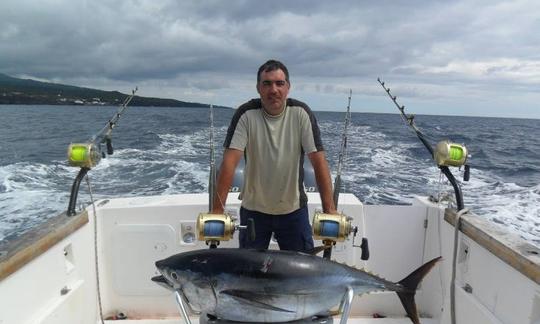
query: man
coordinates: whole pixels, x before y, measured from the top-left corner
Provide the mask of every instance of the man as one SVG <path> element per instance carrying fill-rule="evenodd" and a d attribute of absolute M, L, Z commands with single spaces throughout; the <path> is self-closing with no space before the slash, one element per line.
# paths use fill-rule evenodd
<path fill-rule="evenodd" d="M 313 247 L 312 233 L 307 207 L 307 197 L 304 191 L 303 180 L 303 160 L 306 153 L 312 164 L 322 203 L 323 212 L 333 214 L 337 212 L 333 201 L 331 177 L 325 156 L 316 119 L 307 105 L 297 100 L 288 98 L 290 86 L 288 70 L 280 61 L 269 60 L 258 69 L 256 87 L 261 99 L 254 99 L 240 106 L 231 121 L 224 144 L 225 149 L 217 181 L 216 193 L 212 213 L 222 214 L 229 189 L 232 183 L 236 166 L 242 157 L 245 157 L 244 181 L 240 196 L 242 203 L 240 211 L 241 224 L 246 224 L 249 217 L 254 219 L 256 237 L 254 241 L 249 241 L 247 233 L 240 232 L 240 248 L 250 248 L 267 249 L 273 232 L 281 250 L 310 251 Z"/>

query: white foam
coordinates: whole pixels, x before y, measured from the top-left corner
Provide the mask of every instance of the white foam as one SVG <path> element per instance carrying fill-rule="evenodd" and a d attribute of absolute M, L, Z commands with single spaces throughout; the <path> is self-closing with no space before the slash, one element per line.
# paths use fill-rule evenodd
<path fill-rule="evenodd" d="M 532 187 L 524 187 L 514 183 L 504 182 L 496 176 L 484 172 L 480 170 L 476 170 L 470 182 L 463 185 L 463 190 L 466 194 L 465 201 L 474 212 L 496 222 L 511 228 L 524 238 L 540 246 L 540 184 Z"/>
<path fill-rule="evenodd" d="M 20 232 L 32 227 L 40 223 L 45 219 L 57 215 L 63 208 L 67 208 L 67 204 L 69 196 L 68 190 L 69 186 L 62 186 L 60 182 L 64 179 L 68 179 L 69 171 L 67 167 L 56 164 L 51 165 L 37 164 L 33 164 L 25 162 L 21 162 L 0 167 L 0 181 L 4 189 L 0 194 L 0 209 L 2 212 L 0 215 L 0 240 L 4 239 L 6 236 L 15 232 Z"/>

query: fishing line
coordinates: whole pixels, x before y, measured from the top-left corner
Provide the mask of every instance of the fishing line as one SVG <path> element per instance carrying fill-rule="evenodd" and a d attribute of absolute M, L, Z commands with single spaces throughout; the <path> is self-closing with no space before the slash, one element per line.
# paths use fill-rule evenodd
<path fill-rule="evenodd" d="M 442 191 L 443 181 L 444 181 L 442 172 L 439 172 L 439 178 L 437 190 L 437 202 L 440 206 L 443 198 L 443 194 Z"/>
<path fill-rule="evenodd" d="M 94 221 L 94 251 L 95 261 L 96 283 L 98 304 L 100 320 L 102 324 L 104 324 L 103 315 L 102 302 L 101 297 L 100 284 L 98 264 L 99 264 L 98 259 L 97 235 L 97 215 L 94 198 L 93 197 L 93 192 L 91 187 L 89 177 L 87 173 L 86 180 L 88 187 L 90 195 L 91 203 L 93 209 Z"/>
<path fill-rule="evenodd" d="M 439 280 L 441 292 L 441 305 L 440 303 L 441 314 L 444 310 L 444 296 L 446 296 L 445 286 L 443 282 L 443 267 L 438 267 L 439 275 Z M 422 261 L 425 262 L 426 245 L 427 241 L 427 236 L 429 220 L 429 210 L 426 210 L 426 215 L 424 228 L 425 230 L 423 248 L 422 257 Z M 439 215 L 436 217 L 437 221 L 438 245 L 439 255 L 443 255 L 442 248 L 441 224 L 441 219 L 444 218 Z M 442 178 L 442 173 L 441 176 Z"/>
<path fill-rule="evenodd" d="M 218 198 L 220 204 L 224 211 L 225 211 L 225 206 L 221 198 L 221 197 L 217 191 L 216 190 L 216 195 Z"/>
<path fill-rule="evenodd" d="M 441 314 L 444 310 L 444 296 L 446 296 L 446 292 L 444 283 L 443 282 L 443 267 L 439 265 L 439 278 L 441 289 L 442 294 L 441 299 Z M 439 255 L 443 255 L 442 248 L 442 240 L 441 225 L 441 221 L 442 217 L 438 214 L 437 221 L 438 238 L 439 248 Z"/>
<path fill-rule="evenodd" d="M 465 208 L 461 210 L 456 214 L 454 228 L 455 226 L 454 235 L 453 258 L 452 266 L 452 270 L 450 290 L 451 322 L 452 324 L 456 324 L 455 290 L 456 271 L 457 263 L 457 252 L 459 244 L 459 232 L 461 217 L 470 211 L 466 208 Z"/>
<path fill-rule="evenodd" d="M 421 261 L 425 262 L 426 245 L 427 239 L 428 221 L 429 214 L 429 210 L 427 208 L 426 210 L 424 222 L 424 233 L 423 242 L 422 257 Z"/>

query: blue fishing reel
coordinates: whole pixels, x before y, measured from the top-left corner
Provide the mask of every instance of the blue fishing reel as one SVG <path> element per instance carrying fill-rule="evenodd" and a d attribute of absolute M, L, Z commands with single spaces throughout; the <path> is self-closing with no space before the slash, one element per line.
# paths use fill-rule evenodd
<path fill-rule="evenodd" d="M 348 217 L 342 214 L 340 215 L 331 214 L 315 213 L 313 220 L 313 230 L 314 238 L 318 240 L 337 242 L 342 242 L 353 232 L 352 219 L 351 217 Z"/>
<path fill-rule="evenodd" d="M 255 236 L 254 223 L 252 219 L 248 219 L 248 225 L 238 225 L 234 222 L 237 220 L 227 214 L 218 214 L 200 213 L 197 219 L 197 224 L 198 240 L 203 241 L 211 248 L 216 248 L 221 241 L 229 241 L 233 237 L 235 230 L 248 230 L 250 240 L 254 240 Z"/>
<path fill-rule="evenodd" d="M 369 250 L 367 238 L 362 238 L 362 244 L 358 246 L 354 244 L 354 239 L 358 231 L 358 227 L 352 225 L 352 218 L 341 214 L 339 215 L 333 214 L 315 213 L 312 223 L 314 239 L 321 240 L 326 248 L 323 257 L 330 259 L 331 249 L 337 242 L 342 242 L 352 234 L 353 234 L 353 247 L 360 247 L 362 251 L 361 258 L 363 260 L 369 260 Z"/>

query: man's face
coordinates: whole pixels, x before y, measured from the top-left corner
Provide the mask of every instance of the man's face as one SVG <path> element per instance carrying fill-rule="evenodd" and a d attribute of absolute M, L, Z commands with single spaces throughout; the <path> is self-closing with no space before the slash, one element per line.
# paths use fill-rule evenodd
<path fill-rule="evenodd" d="M 267 72 L 263 71 L 260 76 L 260 80 L 257 86 L 257 90 L 260 95 L 263 107 L 268 114 L 273 115 L 278 115 L 283 111 L 288 94 L 290 86 L 289 82 L 286 79 L 285 73 L 280 69 Z"/>

